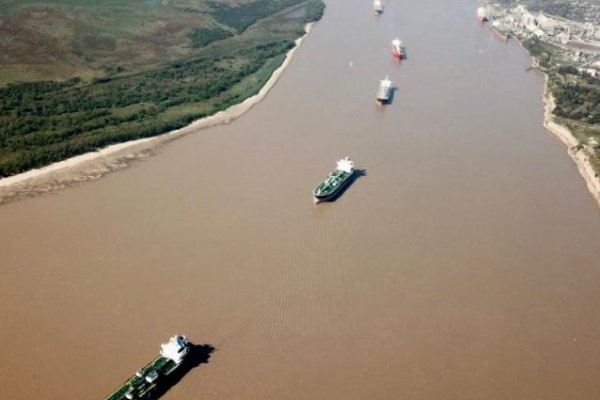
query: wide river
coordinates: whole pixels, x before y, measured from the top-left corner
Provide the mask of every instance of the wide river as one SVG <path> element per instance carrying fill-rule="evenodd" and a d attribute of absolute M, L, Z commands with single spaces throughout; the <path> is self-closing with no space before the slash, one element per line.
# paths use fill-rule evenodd
<path fill-rule="evenodd" d="M 157 155 L 102 179 L 49 195 L 16 202 L 0 208 L 0 399 L 100 399 L 158 353 L 160 343 L 176 332 L 217 348 L 207 363 L 193 369 L 163 397 L 167 399 L 314 399 L 598 400 L 600 395 L 600 213 L 561 143 L 543 129 L 542 76 L 525 70 L 530 58 L 514 41 L 503 43 L 475 21 L 475 0 L 388 0 L 384 15 L 375 17 L 370 0 L 328 0 L 325 18 L 315 26 L 279 82 L 263 102 L 231 124 L 203 130 L 166 145 Z M 363 172 L 337 202 L 313 205 L 311 189 L 347 154 Z M 388 75 L 398 88 L 390 105 L 378 110 L 373 99 L 379 80 Z M 406 43 L 409 59 L 399 64 L 391 60 L 389 43 L 397 34 Z"/>

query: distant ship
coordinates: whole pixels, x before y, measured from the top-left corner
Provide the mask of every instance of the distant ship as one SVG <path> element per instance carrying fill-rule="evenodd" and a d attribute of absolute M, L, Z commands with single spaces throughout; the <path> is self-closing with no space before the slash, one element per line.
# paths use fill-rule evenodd
<path fill-rule="evenodd" d="M 340 193 L 341 189 L 349 183 L 354 171 L 354 163 L 347 156 L 337 162 L 336 169 L 327 176 L 322 182 L 317 185 L 313 191 L 314 199 L 316 203 L 333 199 Z"/>
<path fill-rule="evenodd" d="M 405 54 L 404 49 L 402 45 L 402 41 L 397 38 L 396 38 L 391 42 L 392 52 L 392 56 L 396 59 L 401 60 L 405 58 Z"/>
<path fill-rule="evenodd" d="M 485 7 L 479 7 L 477 10 L 477 19 L 481 22 L 483 22 L 488 21 L 488 17 L 487 12 Z"/>
<path fill-rule="evenodd" d="M 373 9 L 375 13 L 379 14 L 383 13 L 383 4 L 381 0 L 374 0 L 373 5 Z"/>
<path fill-rule="evenodd" d="M 503 24 L 500 21 L 496 20 L 490 25 L 490 28 L 494 34 L 500 38 L 505 41 L 509 39 L 510 35 L 510 30 Z"/>
<path fill-rule="evenodd" d="M 163 384 L 177 370 L 183 365 L 187 355 L 190 351 L 191 345 L 185 336 L 174 336 L 170 338 L 169 342 L 161 345 L 160 355 L 138 371 L 111 394 L 104 399 L 107 400 L 125 400 L 152 399 L 159 385 Z"/>
<path fill-rule="evenodd" d="M 385 79 L 380 81 L 380 85 L 378 90 L 377 93 L 376 99 L 379 104 L 384 104 L 388 102 L 390 100 L 392 88 L 392 82 L 390 81 L 388 76 L 387 75 Z"/>

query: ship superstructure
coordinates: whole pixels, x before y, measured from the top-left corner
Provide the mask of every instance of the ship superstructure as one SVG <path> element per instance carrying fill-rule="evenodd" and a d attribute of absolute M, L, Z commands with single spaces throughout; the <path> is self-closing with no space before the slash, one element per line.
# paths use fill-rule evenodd
<path fill-rule="evenodd" d="M 392 55 L 395 59 L 401 60 L 405 58 L 405 53 L 404 48 L 402 44 L 402 42 L 399 38 L 395 38 L 391 43 L 391 47 Z"/>
<path fill-rule="evenodd" d="M 111 394 L 104 399 L 106 400 L 130 400 L 151 399 L 158 386 L 184 364 L 186 357 L 190 351 L 191 345 L 185 336 L 176 335 L 170 338 L 168 342 L 161 345 L 160 355 L 152 361 L 140 369 L 130 378 Z"/>
<path fill-rule="evenodd" d="M 380 14 L 383 13 L 383 4 L 381 0 L 374 0 L 373 5 L 373 9 L 376 14 Z"/>
<path fill-rule="evenodd" d="M 388 103 L 391 97 L 392 87 L 392 82 L 390 81 L 388 76 L 386 76 L 386 78 L 380 81 L 380 83 L 379 88 L 377 92 L 376 99 L 379 104 L 383 104 Z"/>
<path fill-rule="evenodd" d="M 477 19 L 481 22 L 489 21 L 488 20 L 488 15 L 487 11 L 485 7 L 479 7 L 477 10 Z"/>
<path fill-rule="evenodd" d="M 339 160 L 336 165 L 336 169 L 327 176 L 322 182 L 317 185 L 313 191 L 314 199 L 316 203 L 333 199 L 340 193 L 340 190 L 348 184 L 354 172 L 354 162 L 348 157 Z"/>

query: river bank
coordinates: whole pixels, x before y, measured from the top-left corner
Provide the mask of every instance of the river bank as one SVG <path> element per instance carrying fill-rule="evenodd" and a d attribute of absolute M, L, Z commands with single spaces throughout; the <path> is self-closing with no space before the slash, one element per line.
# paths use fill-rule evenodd
<path fill-rule="evenodd" d="M 0 207 L 2 266 L 0 284 L 1 354 L 0 378 L 5 399 L 103 398 L 156 352 L 156 343 L 178 332 L 217 349 L 208 363 L 194 369 L 165 395 L 180 400 L 202 399 L 355 400 L 367 399 L 558 400 L 598 400 L 600 394 L 596 363 L 600 358 L 600 283 L 599 212 L 563 147 L 543 128 L 543 76 L 523 71 L 531 58 L 514 45 L 500 43 L 474 21 L 472 2 L 390 2 L 381 18 L 373 15 L 371 3 L 360 0 L 327 0 L 327 10 L 266 98 L 243 117 L 170 142 L 156 156 L 98 180 Z M 350 155 L 364 172 L 337 201 L 314 206 L 310 191 L 340 157 Z M 373 98 L 379 80 L 387 74 L 399 89 L 391 105 L 377 110 Z M 397 34 L 410 48 L 410 58 L 399 65 L 391 58 L 389 43 Z M 462 38 L 448 46 L 448 37 Z"/>
<path fill-rule="evenodd" d="M 554 116 L 553 111 L 556 106 L 555 100 L 549 88 L 549 78 L 548 74 L 544 73 L 545 82 L 544 87 L 544 95 L 543 95 L 545 107 L 544 118 L 544 127 L 559 138 L 567 147 L 567 152 L 576 165 L 581 175 L 586 183 L 587 188 L 600 208 L 600 178 L 593 165 L 591 159 L 593 149 L 588 146 L 581 143 L 567 127 L 556 122 Z"/>
<path fill-rule="evenodd" d="M 585 135 L 577 131 L 578 136 L 567 126 L 557 122 L 556 116 L 557 104 L 551 89 L 551 77 L 549 73 L 557 74 L 564 79 L 569 73 L 561 73 L 559 67 L 568 67 L 577 75 L 578 65 L 585 65 L 585 59 L 580 59 L 580 55 L 570 53 L 558 42 L 547 37 L 543 39 L 531 39 L 538 36 L 531 34 L 531 26 L 522 22 L 525 18 L 525 14 L 519 14 L 523 11 L 510 10 L 507 4 L 500 5 L 496 4 L 492 6 L 493 20 L 501 21 L 511 29 L 511 35 L 523 50 L 527 52 L 531 58 L 531 64 L 527 69 L 535 69 L 544 75 L 544 92 L 543 96 L 544 106 L 544 128 L 558 137 L 567 147 L 567 152 L 576 165 L 590 193 L 600 207 L 600 181 L 599 172 L 595 166 L 593 159 L 596 155 L 596 151 L 591 145 L 594 139 L 589 135 L 586 141 Z M 585 102 L 586 98 L 559 102 L 558 115 L 567 115 L 581 105 L 578 101 Z M 569 24 L 568 28 L 581 35 L 585 35 L 585 30 L 576 21 L 564 20 L 559 17 L 549 16 Z M 579 60 L 579 64 L 573 63 L 573 59 Z M 528 41 L 536 40 L 534 46 Z M 581 117 L 573 122 L 582 122 Z M 488 2 L 479 2 L 485 6 Z M 562 29 L 566 29 L 563 25 Z"/>
<path fill-rule="evenodd" d="M 555 121 L 555 117 L 553 112 L 556 107 L 555 99 L 551 92 L 549 85 L 549 74 L 539 68 L 539 60 L 528 52 L 526 47 L 518 37 L 513 37 L 522 49 L 531 55 L 531 68 L 543 74 L 544 78 L 544 91 L 543 95 L 544 107 L 544 118 L 543 125 L 545 129 L 555 135 L 567 148 L 567 152 L 577 167 L 580 174 L 584 180 L 590 193 L 600 208 L 600 177 L 591 160 L 593 153 L 593 149 L 586 145 L 580 142 L 569 128 Z"/>
<path fill-rule="evenodd" d="M 243 101 L 213 115 L 195 121 L 185 127 L 153 137 L 135 140 L 108 146 L 102 149 L 77 156 L 36 169 L 5 178 L 0 179 L 0 205 L 26 197 L 43 194 L 62 189 L 74 184 L 98 179 L 109 173 L 126 167 L 155 153 L 163 145 L 184 135 L 217 125 L 230 123 L 241 116 L 265 98 L 288 66 L 294 54 L 313 27 L 314 21 L 305 25 L 305 34 L 295 41 L 295 46 L 288 51 L 282 63 L 273 73 L 257 94 L 247 98 Z"/>

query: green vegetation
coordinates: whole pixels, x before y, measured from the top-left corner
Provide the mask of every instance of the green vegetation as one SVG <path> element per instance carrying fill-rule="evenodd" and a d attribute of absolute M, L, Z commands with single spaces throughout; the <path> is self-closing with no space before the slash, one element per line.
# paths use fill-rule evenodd
<path fill-rule="evenodd" d="M 577 68 L 573 61 L 568 58 L 561 50 L 552 45 L 536 39 L 527 39 L 523 44 L 538 61 L 540 69 L 548 74 L 549 80 L 549 88 L 556 101 L 556 107 L 554 111 L 560 122 L 571 129 L 581 142 L 588 143 L 592 139 L 600 143 L 600 79 L 591 76 Z"/>
<path fill-rule="evenodd" d="M 575 120 L 590 124 L 600 124 L 600 85 L 596 82 L 591 77 L 568 74 L 567 79 L 563 80 L 552 89 L 557 102 L 557 106 L 554 112 L 557 116 Z"/>
<path fill-rule="evenodd" d="M 103 74 L 91 79 L 77 76 L 61 81 L 41 81 L 25 83 L 12 83 L 0 88 L 0 176 L 7 176 L 100 148 L 107 145 L 134 139 L 153 136 L 184 126 L 196 119 L 218 112 L 258 92 L 284 58 L 286 51 L 293 47 L 293 42 L 303 31 L 303 23 L 319 19 L 324 9 L 320 0 L 259 0 L 235 7 L 231 4 L 218 3 L 188 2 L 211 7 L 204 11 L 199 9 L 187 10 L 191 14 L 215 15 L 221 26 L 191 27 L 186 34 L 188 52 L 173 60 L 132 70 L 121 65 L 108 63 Z M 55 0 L 54 3 L 68 3 L 69 0 Z M 244 16 L 237 20 L 231 16 Z"/>
<path fill-rule="evenodd" d="M 195 28 L 187 35 L 190 39 L 192 47 L 197 48 L 203 47 L 216 41 L 223 40 L 234 35 L 230 31 L 220 28 Z"/>
<path fill-rule="evenodd" d="M 225 4 L 214 2 L 209 3 L 214 11 L 213 15 L 217 21 L 223 24 L 234 28 L 237 32 L 241 33 L 259 20 L 269 15 L 276 13 L 281 10 L 297 4 L 297 0 L 258 0 L 235 6 L 230 6 Z"/>

